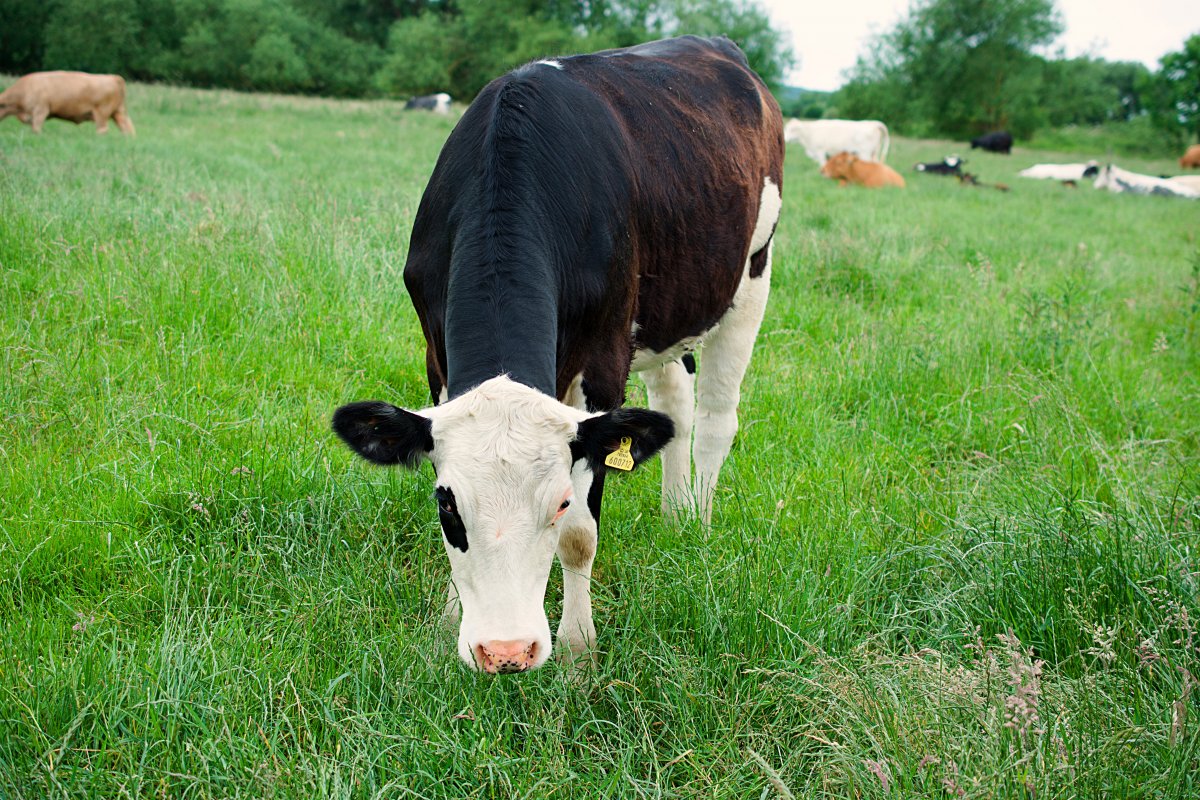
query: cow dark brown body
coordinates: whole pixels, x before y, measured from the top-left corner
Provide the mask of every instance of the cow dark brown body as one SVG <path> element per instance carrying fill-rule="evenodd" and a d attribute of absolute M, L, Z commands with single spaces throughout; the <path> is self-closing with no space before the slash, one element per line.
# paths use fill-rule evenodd
<path fill-rule="evenodd" d="M 0 121 L 9 116 L 16 116 L 20 121 L 30 125 L 35 133 L 40 133 L 47 118 L 55 118 L 77 123 L 94 120 L 97 133 L 107 133 L 109 118 L 113 119 L 123 133 L 134 135 L 135 130 L 125 106 L 125 81 L 121 76 L 109 74 L 101 75 L 67 71 L 34 72 L 23 76 L 0 95 Z"/>

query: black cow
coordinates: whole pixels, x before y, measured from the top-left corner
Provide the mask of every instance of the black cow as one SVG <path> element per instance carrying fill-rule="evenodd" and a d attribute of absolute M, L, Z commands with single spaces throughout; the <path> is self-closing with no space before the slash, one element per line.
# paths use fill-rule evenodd
<path fill-rule="evenodd" d="M 941 162 L 929 162 L 917 163 L 914 167 L 915 171 L 939 175 L 961 175 L 963 160 L 956 156 L 945 157 Z"/>
<path fill-rule="evenodd" d="M 1010 154 L 1013 143 L 1013 137 L 1008 131 L 994 131 L 974 138 L 969 142 L 972 149 L 978 148 L 993 152 L 1005 154 Z"/>
<path fill-rule="evenodd" d="M 555 551 L 565 573 L 559 651 L 573 657 L 590 651 L 595 637 L 590 600 L 590 581 L 605 474 L 632 468 L 663 447 L 663 504 L 668 510 L 696 505 L 707 524 L 718 474 L 736 432 L 739 392 L 768 296 L 772 236 L 780 211 L 784 155 L 783 122 L 777 102 L 730 39 L 686 36 L 622 49 L 531 63 L 491 82 L 474 101 L 449 136 L 417 211 L 403 277 L 425 334 L 428 383 L 435 406 L 413 413 L 382 402 L 355 403 L 337 410 L 333 428 L 356 452 L 377 463 L 413 465 L 428 458 L 436 470 L 438 511 L 453 572 L 448 611 L 462 614 L 457 650 L 464 661 L 490 673 L 539 667 L 551 651 L 543 598 Z M 642 374 L 653 410 L 621 408 L 630 371 Z M 702 369 L 693 377 L 688 354 L 704 345 Z M 692 417 L 696 481 L 691 481 Z"/>

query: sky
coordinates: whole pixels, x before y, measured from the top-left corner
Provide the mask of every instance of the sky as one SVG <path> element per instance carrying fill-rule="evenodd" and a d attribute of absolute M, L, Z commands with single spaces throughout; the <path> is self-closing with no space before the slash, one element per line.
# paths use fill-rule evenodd
<path fill-rule="evenodd" d="M 1068 58 L 1088 53 L 1110 60 L 1138 60 L 1155 70 L 1163 53 L 1180 49 L 1185 38 L 1200 31 L 1200 0 L 1056 0 L 1066 30 L 1050 49 L 1065 48 Z M 911 0 L 834 0 L 828 3 L 811 0 L 761 0 L 778 26 L 791 30 L 799 65 L 787 83 L 810 89 L 830 91 L 844 83 L 843 72 L 854 65 L 857 56 L 868 46 L 872 35 L 886 31 L 906 15 Z"/>

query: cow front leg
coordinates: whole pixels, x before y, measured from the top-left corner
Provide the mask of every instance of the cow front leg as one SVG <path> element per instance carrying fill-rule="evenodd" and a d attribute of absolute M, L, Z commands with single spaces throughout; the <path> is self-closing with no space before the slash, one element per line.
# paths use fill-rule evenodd
<path fill-rule="evenodd" d="M 108 131 L 109 115 L 98 109 L 93 112 L 93 117 L 97 134 L 106 134 Z"/>
<path fill-rule="evenodd" d="M 556 657 L 567 664 L 584 665 L 594 660 L 595 630 L 592 614 L 590 586 L 592 570 L 598 538 L 598 527 L 603 493 L 604 473 L 594 474 L 586 467 L 585 461 L 581 460 L 574 465 L 572 476 L 576 496 L 570 509 L 560 522 L 563 527 L 557 546 L 557 552 L 563 573 L 563 609 L 556 637 L 557 641 Z"/>
<path fill-rule="evenodd" d="M 36 108 L 32 113 L 30 117 L 30 123 L 33 133 L 41 134 L 45 122 L 49 115 L 49 110 L 47 106 L 46 108 Z"/>
<path fill-rule="evenodd" d="M 647 388 L 649 408 L 667 414 L 675 424 L 675 437 L 661 450 L 662 470 L 662 511 L 669 517 L 674 517 L 680 511 L 694 507 L 695 500 L 691 486 L 691 458 L 692 432 L 695 402 L 694 387 L 695 358 L 689 354 L 681 360 L 668 362 L 660 367 L 649 369 L 640 374 Z"/>
<path fill-rule="evenodd" d="M 563 572 L 563 610 L 557 633 L 558 657 L 568 663 L 578 663 L 581 659 L 590 658 L 595 644 L 595 630 L 592 614 L 590 585 L 597 540 L 596 526 L 592 523 L 577 526 L 564 531 L 560 539 L 558 553 Z"/>
<path fill-rule="evenodd" d="M 751 278 L 749 264 L 730 309 L 704 345 L 703 368 L 699 373 L 697 384 L 697 402 L 694 454 L 696 469 L 696 494 L 699 504 L 701 521 L 710 524 L 716 484 L 723 463 L 729 452 L 738 427 L 737 411 L 740 398 L 740 386 L 749 363 L 755 341 L 764 313 L 769 292 L 771 242 L 768 242 L 763 272 Z"/>
<path fill-rule="evenodd" d="M 113 118 L 121 132 L 131 136 L 135 136 L 135 128 L 123 105 L 114 112 Z"/>

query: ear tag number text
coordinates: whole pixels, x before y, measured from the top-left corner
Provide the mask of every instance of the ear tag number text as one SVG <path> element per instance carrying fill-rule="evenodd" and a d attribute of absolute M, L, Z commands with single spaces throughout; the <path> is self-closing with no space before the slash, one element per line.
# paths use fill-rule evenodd
<path fill-rule="evenodd" d="M 619 448 L 607 456 L 604 462 L 606 466 L 625 471 L 631 471 L 634 467 L 635 463 L 630 451 L 632 441 L 630 437 L 622 437 Z"/>

